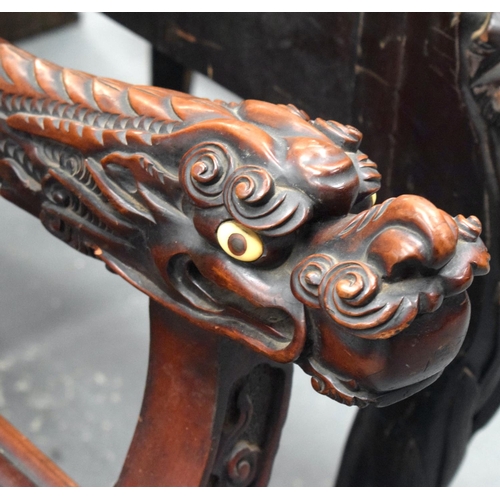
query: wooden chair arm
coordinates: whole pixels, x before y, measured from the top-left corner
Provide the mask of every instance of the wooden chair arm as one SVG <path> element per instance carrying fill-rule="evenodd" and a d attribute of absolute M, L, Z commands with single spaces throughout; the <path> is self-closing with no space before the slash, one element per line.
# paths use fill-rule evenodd
<path fill-rule="evenodd" d="M 314 390 L 348 405 L 390 405 L 433 383 L 458 352 L 467 330 L 470 309 L 466 291 L 474 276 L 487 273 L 489 256 L 480 238 L 481 225 L 476 217 L 450 216 L 422 197 L 406 195 L 374 204 L 381 180 L 375 163 L 359 150 L 362 135 L 356 128 L 320 118 L 313 120 L 292 105 L 277 105 L 252 100 L 235 103 L 214 102 L 165 89 L 132 85 L 54 66 L 4 42 L 0 46 L 0 194 L 38 217 L 50 232 L 84 254 L 95 257 L 151 298 L 152 349 L 146 394 L 141 418 L 119 484 L 246 484 L 263 485 L 267 480 L 287 407 L 291 362 L 311 375 Z M 166 425 L 164 414 L 174 415 Z"/>

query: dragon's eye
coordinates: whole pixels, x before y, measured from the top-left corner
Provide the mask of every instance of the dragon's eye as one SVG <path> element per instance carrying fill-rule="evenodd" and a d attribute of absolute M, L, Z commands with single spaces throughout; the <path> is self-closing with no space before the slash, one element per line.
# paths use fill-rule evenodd
<path fill-rule="evenodd" d="M 263 253 L 263 245 L 259 236 L 252 230 L 245 228 L 241 225 L 233 221 L 226 221 L 221 224 L 217 231 L 217 238 L 219 243 L 225 252 L 232 257 L 238 260 L 246 262 L 252 262 L 258 259 Z"/>

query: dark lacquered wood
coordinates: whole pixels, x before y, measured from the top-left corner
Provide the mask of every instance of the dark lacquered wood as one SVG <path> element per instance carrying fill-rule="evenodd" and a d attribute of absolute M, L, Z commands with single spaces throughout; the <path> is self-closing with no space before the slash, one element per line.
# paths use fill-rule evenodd
<path fill-rule="evenodd" d="M 485 224 L 485 240 L 492 255 L 491 272 L 484 280 L 477 281 L 469 290 L 472 306 L 471 322 L 468 335 L 457 357 L 434 384 L 407 400 L 385 409 L 368 408 L 358 415 L 346 447 L 344 462 L 339 474 L 338 486 L 440 486 L 449 484 L 459 466 L 474 432 L 483 426 L 498 408 L 500 389 L 497 286 L 499 277 L 497 212 L 499 208 L 497 163 L 493 137 L 497 131 L 482 93 L 471 82 L 492 65 L 492 59 L 480 69 L 478 62 L 489 54 L 495 56 L 491 47 L 486 52 L 476 44 L 486 42 L 486 14 L 395 14 L 377 19 L 365 13 L 366 41 L 365 62 L 371 70 L 381 72 L 387 65 L 387 53 L 380 47 L 386 39 L 400 48 L 399 59 L 394 56 L 392 74 L 396 76 L 399 67 L 401 78 L 388 79 L 389 85 L 386 92 L 369 74 L 365 74 L 359 98 L 359 113 L 367 132 L 366 141 L 375 152 L 377 160 L 384 159 L 380 169 L 390 181 L 382 187 L 387 196 L 408 191 L 425 195 L 432 200 L 466 213 L 476 213 Z M 381 127 L 388 115 L 373 96 L 392 96 L 397 87 L 399 91 L 398 112 L 392 115 L 396 126 L 394 135 L 385 139 Z M 400 39 L 386 38 L 398 22 L 405 33 Z M 483 106 L 487 119 L 480 113 Z"/>
<path fill-rule="evenodd" d="M 29 37 L 76 22 L 79 14 L 70 12 L 3 12 L 0 18 L 0 37 L 14 41 Z"/>
<path fill-rule="evenodd" d="M 153 47 L 152 52 L 152 76 L 151 80 L 153 85 L 157 87 L 167 88 L 184 92 L 189 92 L 189 90 L 191 79 L 191 71 L 184 66 Z"/>
<path fill-rule="evenodd" d="M 342 123 L 353 123 L 355 118 L 352 114 L 353 82 L 356 76 L 356 69 L 352 62 L 357 53 L 357 32 L 362 14 L 358 13 L 135 13 L 105 13 L 110 17 L 152 43 L 155 48 L 185 67 L 202 73 L 245 99 L 259 99 L 274 103 L 292 103 L 312 116 L 327 119 L 333 117 Z"/>
<path fill-rule="evenodd" d="M 359 150 L 362 134 L 355 128 L 319 118 L 314 120 L 292 105 L 278 105 L 252 100 L 235 103 L 213 102 L 166 89 L 137 86 L 62 69 L 2 42 L 0 49 L 1 194 L 40 218 L 48 231 L 83 253 L 100 259 L 113 271 L 151 297 L 152 345 L 148 386 L 138 427 L 119 484 L 265 485 L 286 409 L 289 382 L 274 364 L 295 362 L 311 376 L 313 389 L 345 404 L 387 406 L 430 386 L 458 353 L 464 340 L 470 314 L 466 291 L 475 275 L 487 274 L 489 256 L 480 238 L 481 224 L 476 217 L 451 216 L 420 196 L 404 195 L 373 205 L 381 180 L 375 163 Z M 272 397 L 277 386 L 282 396 Z"/>
<path fill-rule="evenodd" d="M 0 416 L 0 449 L 6 454 L 19 463 L 34 482 L 40 486 L 77 486 L 77 484 L 37 448 L 21 433 L 6 420 Z M 6 476 L 14 478 L 12 470 Z M 4 471 L 8 466 L 8 462 L 3 463 Z"/>

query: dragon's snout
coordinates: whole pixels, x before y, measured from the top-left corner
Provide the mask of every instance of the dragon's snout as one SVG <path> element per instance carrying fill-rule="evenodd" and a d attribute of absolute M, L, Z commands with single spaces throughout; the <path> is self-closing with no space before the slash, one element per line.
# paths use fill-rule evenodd
<path fill-rule="evenodd" d="M 476 275 L 486 274 L 489 269 L 489 255 L 480 238 L 481 226 L 477 218 L 460 216 L 453 218 L 418 196 L 403 196 L 386 202 L 341 223 L 341 228 L 323 230 L 324 235 L 317 235 L 316 240 L 321 241 L 320 252 L 307 257 L 296 266 L 291 276 L 291 286 L 294 296 L 305 305 L 311 324 L 315 325 L 312 348 L 302 363 L 303 368 L 313 376 L 313 386 L 319 391 L 349 404 L 365 404 L 370 401 L 385 404 L 393 402 L 433 381 L 458 352 L 466 332 L 470 306 L 464 293 Z M 352 259 L 343 260 L 347 252 Z"/>

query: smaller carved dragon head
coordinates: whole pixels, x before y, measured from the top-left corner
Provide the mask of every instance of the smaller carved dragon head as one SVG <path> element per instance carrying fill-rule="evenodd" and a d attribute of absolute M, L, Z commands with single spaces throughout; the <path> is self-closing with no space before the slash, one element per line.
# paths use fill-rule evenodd
<path fill-rule="evenodd" d="M 348 216 L 334 226 L 319 230 L 310 243 L 318 252 L 304 260 L 293 270 L 292 285 L 295 296 L 309 308 L 312 341 L 309 352 L 301 361 L 302 368 L 313 376 L 313 385 L 318 391 L 343 402 L 362 406 L 368 402 L 387 405 L 410 395 L 433 382 L 458 352 L 466 333 L 469 317 L 469 302 L 465 292 L 475 275 L 488 272 L 489 257 L 479 237 L 481 227 L 477 218 L 451 217 L 421 197 L 407 195 L 391 199 L 355 216 Z"/>

